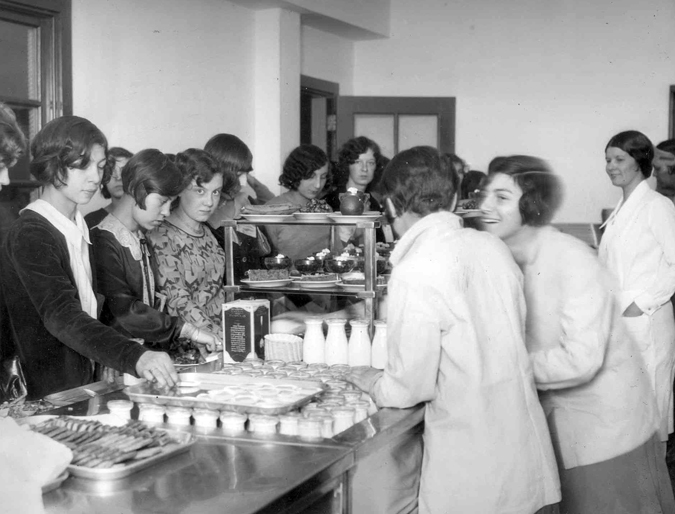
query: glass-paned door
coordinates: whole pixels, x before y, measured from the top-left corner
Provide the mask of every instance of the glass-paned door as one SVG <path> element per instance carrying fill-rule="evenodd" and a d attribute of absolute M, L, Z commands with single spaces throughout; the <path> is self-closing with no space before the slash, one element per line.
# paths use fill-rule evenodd
<path fill-rule="evenodd" d="M 355 97 L 341 96 L 338 100 L 338 141 L 340 145 L 352 137 L 365 136 L 379 143 L 383 155 L 390 157 L 403 150 L 420 145 L 432 146 L 445 153 L 454 152 L 455 142 L 455 99 L 448 97 Z"/>

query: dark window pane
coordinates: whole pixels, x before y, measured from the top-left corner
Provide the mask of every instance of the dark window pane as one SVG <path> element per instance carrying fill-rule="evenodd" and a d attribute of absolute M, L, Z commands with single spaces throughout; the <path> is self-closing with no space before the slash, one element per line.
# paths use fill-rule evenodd
<path fill-rule="evenodd" d="M 14 23 L 0 19 L 0 54 L 2 58 L 2 64 L 0 68 L 0 95 L 23 99 L 39 100 L 39 66 L 37 46 L 38 29 L 30 26 Z"/>

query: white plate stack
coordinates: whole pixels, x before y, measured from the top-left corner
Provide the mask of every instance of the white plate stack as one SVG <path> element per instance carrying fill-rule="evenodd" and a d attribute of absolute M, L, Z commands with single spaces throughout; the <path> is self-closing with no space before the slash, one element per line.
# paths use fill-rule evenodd
<path fill-rule="evenodd" d="M 280 360 L 286 362 L 290 362 L 301 361 L 303 356 L 302 349 L 303 340 L 299 337 L 291 334 L 273 333 L 265 336 L 265 342 L 264 346 L 265 360 Z"/>

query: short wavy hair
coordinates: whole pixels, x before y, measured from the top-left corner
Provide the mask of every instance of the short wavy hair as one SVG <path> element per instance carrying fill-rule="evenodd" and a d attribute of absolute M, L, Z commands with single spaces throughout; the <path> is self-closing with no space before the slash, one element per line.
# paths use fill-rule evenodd
<path fill-rule="evenodd" d="M 109 199 L 111 198 L 110 192 L 108 191 L 107 186 L 112 176 L 112 173 L 119 159 L 130 159 L 133 155 L 133 153 L 126 149 L 121 147 L 113 147 L 108 150 L 108 160 L 110 161 L 111 173 L 104 176 L 101 183 L 100 188 L 101 194 L 104 198 Z"/>
<path fill-rule="evenodd" d="M 650 176 L 652 171 L 652 163 L 654 156 L 654 150 L 653 145 L 647 136 L 640 132 L 633 130 L 629 130 L 617 134 L 610 139 L 605 148 L 605 153 L 609 147 L 619 148 L 630 155 L 637 163 L 645 179 Z"/>
<path fill-rule="evenodd" d="M 364 136 L 360 136 L 351 139 L 343 144 L 339 151 L 337 164 L 334 170 L 333 179 L 333 183 L 338 190 L 343 190 L 346 186 L 350 175 L 350 171 L 349 167 L 357 161 L 359 155 L 366 153 L 368 150 L 372 150 L 377 164 L 373 179 L 367 187 L 367 191 L 376 186 L 381 176 L 383 169 L 379 164 L 382 157 L 380 148 L 378 144 L 372 140 Z"/>
<path fill-rule="evenodd" d="M 132 197 L 140 208 L 146 210 L 145 200 L 149 194 L 155 193 L 167 197 L 175 197 L 185 188 L 185 184 L 182 173 L 176 165 L 167 155 L 156 149 L 144 149 L 133 155 L 122 170 L 122 179 L 124 192 Z"/>
<path fill-rule="evenodd" d="M 390 199 L 399 215 L 406 212 L 410 212 L 423 216 L 439 211 L 451 209 L 459 186 L 459 176 L 453 167 L 449 158 L 431 146 L 417 146 L 399 153 L 391 159 L 385 169 L 379 187 L 383 196 Z"/>
<path fill-rule="evenodd" d="M 549 224 L 562 203 L 563 197 L 563 188 L 560 180 L 546 161 L 540 158 L 526 155 L 498 156 L 490 162 L 488 169 L 488 181 L 495 175 L 500 173 L 510 176 L 522 191 L 522 195 L 519 201 L 519 209 L 523 224 L 537 227 Z"/>
<path fill-rule="evenodd" d="M 326 154 L 320 147 L 310 144 L 304 144 L 295 148 L 286 159 L 283 166 L 282 173 L 279 178 L 279 184 L 284 187 L 290 190 L 296 190 L 302 180 L 311 179 L 315 171 L 330 163 Z M 328 167 L 327 186 L 331 176 L 330 165 Z"/>
<path fill-rule="evenodd" d="M 84 169 L 90 164 L 93 146 L 97 144 L 102 146 L 107 155 L 108 144 L 105 135 L 89 120 L 76 116 L 63 116 L 47 123 L 37 134 L 31 144 L 31 153 L 33 158 L 30 164 L 30 172 L 37 181 L 43 186 L 50 184 L 57 188 L 65 186 L 69 168 Z M 109 180 L 112 169 L 109 159 L 104 168 L 103 180 Z"/>
<path fill-rule="evenodd" d="M 661 142 L 662 143 L 657 144 L 655 148 L 665 152 L 671 153 L 671 154 L 675 155 L 675 139 L 669 139 Z"/>
<path fill-rule="evenodd" d="M 15 114 L 8 106 L 0 101 L 0 161 L 9 167 L 23 155 L 26 150 L 27 144 L 26 138 L 17 123 Z"/>

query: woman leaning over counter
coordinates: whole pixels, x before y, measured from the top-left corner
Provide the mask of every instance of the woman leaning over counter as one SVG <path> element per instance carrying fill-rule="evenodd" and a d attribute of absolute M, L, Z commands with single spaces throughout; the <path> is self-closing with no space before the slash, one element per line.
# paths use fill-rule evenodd
<path fill-rule="evenodd" d="M 661 421 L 659 432 L 665 453 L 665 442 L 673 431 L 673 381 L 675 377 L 675 322 L 670 298 L 675 292 L 675 207 L 669 199 L 653 191 L 645 180 L 651 173 L 654 150 L 648 138 L 638 131 L 626 131 L 611 138 L 606 147 L 606 171 L 613 185 L 622 189 L 622 199 L 604 224 L 604 232 L 599 249 L 599 259 L 618 280 L 619 305 L 625 322 L 636 342 L 645 362 L 647 373 L 656 394 L 658 411 Z"/>
<path fill-rule="evenodd" d="M 98 128 L 86 119 L 74 116 L 64 116 L 48 123 L 36 136 L 31 145 L 33 159 L 30 166 L 31 173 L 43 187 L 41 198 L 24 209 L 10 230 L 3 252 L 2 286 L 6 295 L 11 295 L 8 310 L 10 326 L 26 379 L 29 400 L 92 382 L 94 378 L 94 362 L 171 386 L 178 378 L 167 353 L 150 352 L 97 320 L 99 306 L 95 278 L 90 265 L 89 233 L 78 206 L 89 202 L 98 189 L 107 165 L 106 155 L 107 141 Z"/>
<path fill-rule="evenodd" d="M 378 406 L 405 408 L 425 402 L 424 452 L 419 497 L 420 513 L 449 514 L 453 513 L 528 514 L 553 511 L 548 506 L 559 501 L 558 480 L 550 437 L 534 383 L 531 366 L 523 340 L 524 305 L 521 274 L 504 244 L 491 235 L 461 227 L 461 219 L 452 213 L 457 193 L 458 177 L 451 170 L 449 160 L 430 147 L 416 147 L 397 154 L 386 167 L 381 184 L 387 215 L 400 239 L 390 258 L 394 266 L 389 286 L 387 317 L 389 358 L 384 372 L 355 368 L 349 379 L 371 394 Z"/>
<path fill-rule="evenodd" d="M 122 171 L 124 195 L 108 216 L 91 231 L 95 255 L 95 262 L 101 290 L 107 299 L 100 319 L 128 337 L 142 339 L 146 344 L 168 349 L 177 344 L 179 338 L 188 339 L 198 344 L 208 345 L 212 351 L 219 340 L 215 335 L 184 321 L 178 317 L 163 312 L 162 298 L 157 295 L 157 269 L 154 255 L 146 240 L 146 232 L 155 228 L 169 215 L 171 202 L 184 188 L 183 176 L 176 166 L 166 155 L 155 149 L 147 149 L 139 152 L 132 157 Z"/>
<path fill-rule="evenodd" d="M 217 161 L 203 150 L 189 149 L 176 155 L 175 162 L 187 187 L 181 191 L 172 205 L 171 214 L 156 228 L 148 233 L 158 264 L 158 280 L 163 293 L 167 295 L 167 312 L 211 333 L 221 333 L 222 304 L 226 302 L 224 289 L 225 253 L 205 223 L 219 205 L 223 183 L 223 174 Z"/>
<path fill-rule="evenodd" d="M 664 459 L 658 456 L 657 412 L 653 393 L 634 342 L 625 329 L 613 293 L 613 280 L 601 266 L 592 249 L 578 239 L 560 232 L 548 224 L 562 201 L 560 182 L 543 160 L 528 155 L 494 158 L 489 169 L 489 180 L 483 191 L 481 223 L 485 230 L 499 237 L 507 244 L 524 275 L 524 288 L 527 307 L 526 341 L 541 402 L 547 417 L 557 456 L 562 489 L 561 512 L 579 514 L 630 512 L 660 513 L 675 512 L 675 504 Z"/>

